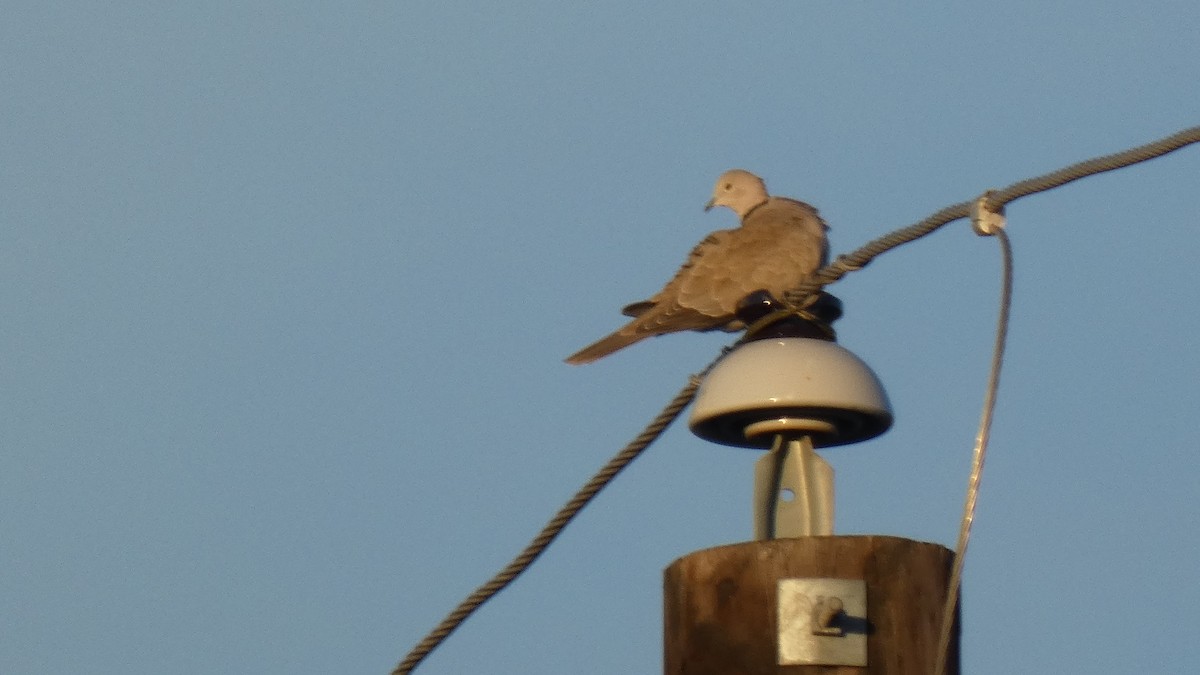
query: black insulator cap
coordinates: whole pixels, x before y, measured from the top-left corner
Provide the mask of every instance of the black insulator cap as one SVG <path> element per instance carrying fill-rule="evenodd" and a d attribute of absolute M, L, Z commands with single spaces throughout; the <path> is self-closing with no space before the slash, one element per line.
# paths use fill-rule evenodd
<path fill-rule="evenodd" d="M 831 324 L 842 316 L 842 303 L 838 298 L 822 291 L 810 305 L 803 310 L 810 318 L 793 313 L 784 314 L 770 324 L 757 328 L 749 340 L 793 337 L 817 339 L 836 342 L 836 337 Z M 776 299 L 767 290 L 759 290 L 747 295 L 740 301 L 735 315 L 748 326 L 773 313 L 789 309 L 786 304 Z"/>

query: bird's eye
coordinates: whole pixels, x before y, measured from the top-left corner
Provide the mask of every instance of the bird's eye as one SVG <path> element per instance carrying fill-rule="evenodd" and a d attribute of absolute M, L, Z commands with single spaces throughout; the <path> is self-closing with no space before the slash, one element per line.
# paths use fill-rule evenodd
<path fill-rule="evenodd" d="M 732 183 L 727 183 L 724 185 L 724 189 L 727 190 L 731 190 L 733 186 L 732 187 Z"/>

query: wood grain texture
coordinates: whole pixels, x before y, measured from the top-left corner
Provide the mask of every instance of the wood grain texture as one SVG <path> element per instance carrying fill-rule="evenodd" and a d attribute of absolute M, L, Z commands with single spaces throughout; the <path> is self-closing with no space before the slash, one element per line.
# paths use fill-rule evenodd
<path fill-rule="evenodd" d="M 886 536 L 832 536 L 748 542 L 694 552 L 674 562 L 664 571 L 665 675 L 808 675 L 926 675 L 933 671 L 940 619 L 953 553 L 939 545 Z M 789 578 L 832 578 L 864 580 L 867 586 L 868 666 L 776 666 L 777 580 Z M 946 675 L 958 675 L 958 628 L 956 624 Z"/>

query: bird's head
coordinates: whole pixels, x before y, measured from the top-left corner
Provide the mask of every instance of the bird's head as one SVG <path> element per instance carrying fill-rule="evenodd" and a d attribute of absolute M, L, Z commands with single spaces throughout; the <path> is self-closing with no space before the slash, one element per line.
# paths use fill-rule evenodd
<path fill-rule="evenodd" d="M 705 206 L 706 211 L 718 206 L 724 206 L 733 210 L 739 217 L 744 217 L 748 212 L 768 199 L 768 194 L 764 183 L 761 178 L 745 170 L 735 169 L 726 172 L 719 177 L 715 185 L 712 198 Z"/>

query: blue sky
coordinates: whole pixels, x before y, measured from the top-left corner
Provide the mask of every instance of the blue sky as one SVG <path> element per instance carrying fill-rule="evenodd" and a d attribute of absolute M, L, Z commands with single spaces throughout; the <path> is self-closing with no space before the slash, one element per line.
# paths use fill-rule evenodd
<path fill-rule="evenodd" d="M 679 335 L 645 342 L 588 367 L 566 367 L 561 358 L 619 325 L 618 307 L 656 292 L 705 232 L 734 225 L 732 213 L 700 211 L 719 172 L 738 166 L 760 173 L 774 192 L 815 203 L 829 222 L 835 254 L 981 192 L 1200 124 L 1200 6 L 1187 2 L 834 3 L 507 3 L 499 9 L 450 2 L 107 4 L 12 1 L 0 31 L 0 542 L 0 671 L 15 673 L 386 673 L 455 603 L 511 558 L 570 494 L 730 340 L 726 335 Z M 1196 429 L 1200 192 L 1200 147 L 1014 203 L 1008 210 L 1017 268 L 1009 351 L 964 585 L 964 673 L 1185 671 L 1200 658 Z M 661 570 L 687 552 L 748 539 L 753 452 L 708 445 L 678 423 L 589 507 L 527 575 L 486 606 L 423 664 L 418 673 L 611 673 L 661 670 Z M 828 289 L 846 303 L 839 340 L 876 369 L 894 404 L 897 425 L 882 438 L 825 453 L 837 471 L 837 530 L 954 543 L 982 396 L 999 294 L 998 246 L 961 222 L 887 255 Z"/>

